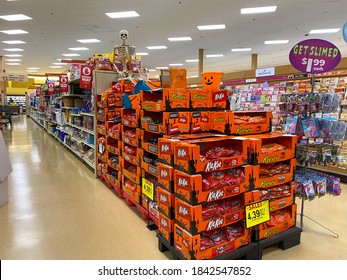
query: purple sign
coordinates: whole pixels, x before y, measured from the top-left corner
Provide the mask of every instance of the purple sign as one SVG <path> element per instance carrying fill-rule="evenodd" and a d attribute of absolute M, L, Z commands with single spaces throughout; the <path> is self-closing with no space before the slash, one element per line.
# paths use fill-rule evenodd
<path fill-rule="evenodd" d="M 305 73 L 316 74 L 327 72 L 335 68 L 339 63 L 341 59 L 341 54 L 338 48 L 333 44 L 327 41 L 319 39 L 310 39 L 299 42 L 290 50 L 289 59 L 293 67 L 300 71 Z"/>

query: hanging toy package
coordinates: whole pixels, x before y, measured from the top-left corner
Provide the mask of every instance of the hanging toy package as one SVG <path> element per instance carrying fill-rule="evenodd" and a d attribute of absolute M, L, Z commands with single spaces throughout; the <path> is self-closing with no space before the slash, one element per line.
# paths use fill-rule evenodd
<path fill-rule="evenodd" d="M 305 137 L 310 138 L 318 138 L 319 136 L 319 128 L 317 122 L 315 118 L 309 118 L 302 120 L 302 124 Z"/>

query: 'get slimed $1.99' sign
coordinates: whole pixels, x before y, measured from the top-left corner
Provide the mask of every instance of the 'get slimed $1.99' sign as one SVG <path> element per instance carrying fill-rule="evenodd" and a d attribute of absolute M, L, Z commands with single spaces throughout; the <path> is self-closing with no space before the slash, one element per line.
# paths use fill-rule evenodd
<path fill-rule="evenodd" d="M 289 56 L 290 63 L 298 70 L 305 73 L 313 74 L 317 74 L 327 72 L 335 68 L 339 63 L 341 59 L 341 54 L 339 50 L 335 45 L 330 42 L 324 40 L 318 39 L 309 39 L 300 42 L 295 45 L 291 50 Z"/>

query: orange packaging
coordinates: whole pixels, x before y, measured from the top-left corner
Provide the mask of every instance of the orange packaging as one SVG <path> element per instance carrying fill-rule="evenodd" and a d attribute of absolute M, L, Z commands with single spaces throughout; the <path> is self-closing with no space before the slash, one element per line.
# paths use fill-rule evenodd
<path fill-rule="evenodd" d="M 229 91 L 227 90 L 215 90 L 217 91 L 212 91 L 210 92 L 211 98 L 210 108 L 217 109 L 227 109 L 228 105 L 229 95 Z"/>
<path fill-rule="evenodd" d="M 273 176 L 260 178 L 260 175 L 259 177 L 261 166 L 259 165 L 253 166 L 253 170 L 254 188 L 256 189 L 260 189 L 267 188 L 283 184 L 289 182 L 291 182 L 294 178 L 294 174 L 296 167 L 296 161 L 295 159 L 291 159 L 287 162 L 290 164 L 290 172 L 283 174 L 277 174 Z"/>
<path fill-rule="evenodd" d="M 109 153 L 116 155 L 120 155 L 120 151 L 121 145 L 119 140 L 116 140 L 110 137 L 107 137 L 106 140 L 107 141 L 106 148 Z"/>
<path fill-rule="evenodd" d="M 193 112 L 189 113 L 192 115 L 190 116 L 191 122 L 191 130 L 190 128 L 191 133 L 202 132 L 206 131 L 210 131 L 211 127 L 211 123 L 210 112 L 208 111 L 195 111 L 197 112 Z"/>
<path fill-rule="evenodd" d="M 163 112 L 153 112 L 141 110 L 141 128 L 145 130 L 146 131 L 158 134 L 165 134 L 165 128 L 163 118 Z"/>
<path fill-rule="evenodd" d="M 141 168 L 138 166 L 134 165 L 131 163 L 125 160 L 123 159 L 125 158 L 120 157 L 119 160 L 122 172 L 124 176 L 133 182 L 137 184 L 141 184 Z"/>
<path fill-rule="evenodd" d="M 174 191 L 174 184 L 173 180 L 174 176 L 174 168 L 170 166 L 166 165 L 162 163 L 159 163 L 158 166 L 158 185 L 163 189 L 169 192 L 169 193 L 173 193 Z"/>
<path fill-rule="evenodd" d="M 191 109 L 207 109 L 211 107 L 211 97 L 210 92 L 204 89 L 192 89 L 191 88 L 190 93 Z"/>
<path fill-rule="evenodd" d="M 116 124 L 116 123 L 111 121 L 107 121 L 105 124 L 105 128 L 108 136 L 114 139 L 120 139 L 120 132 L 121 124 Z"/>
<path fill-rule="evenodd" d="M 101 161 L 105 163 L 107 163 L 108 153 L 107 151 L 102 154 L 98 152 L 97 153 L 97 158 Z"/>
<path fill-rule="evenodd" d="M 249 191 L 251 188 L 252 166 L 248 165 L 240 167 L 245 175 L 245 181 L 239 185 L 235 185 L 218 188 L 207 190 L 203 190 L 203 175 L 199 174 L 193 175 L 189 175 L 185 173 L 178 170 L 174 170 L 174 184 L 175 196 L 181 200 L 192 205 L 196 205 L 205 202 L 209 202 L 218 200 L 238 195 L 245 192 Z"/>
<path fill-rule="evenodd" d="M 169 135 L 181 133 L 190 133 L 190 113 L 188 112 L 164 112 L 164 117 L 163 121 L 166 128 L 166 132 L 165 134 Z"/>
<path fill-rule="evenodd" d="M 295 158 L 295 152 L 297 140 L 297 135 L 289 135 L 278 133 L 269 133 L 267 134 L 263 134 L 247 136 L 242 136 L 251 140 L 250 145 L 251 146 L 250 153 L 250 159 L 252 163 L 256 165 L 260 164 L 264 164 L 273 163 L 290 159 Z M 262 147 L 268 147 L 275 146 L 275 148 L 283 147 L 286 149 L 276 151 L 262 152 Z"/>
<path fill-rule="evenodd" d="M 122 124 L 126 126 L 138 128 L 136 127 L 139 127 L 140 121 L 139 122 L 140 116 L 140 110 L 128 109 L 121 109 L 121 114 Z"/>
<path fill-rule="evenodd" d="M 149 203 L 149 198 L 142 193 L 141 196 L 141 204 L 145 209 L 149 209 L 148 206 L 149 208 L 149 204 L 148 201 Z"/>
<path fill-rule="evenodd" d="M 141 156 L 141 167 L 147 172 L 157 177 L 158 177 L 158 167 L 152 165 L 145 162 L 142 158 Z"/>
<path fill-rule="evenodd" d="M 146 111 L 155 111 L 160 112 L 165 111 L 165 103 L 163 99 L 163 92 L 160 90 L 156 90 L 151 92 L 146 91 L 142 91 L 140 92 L 141 102 L 142 109 Z"/>
<path fill-rule="evenodd" d="M 107 121 L 108 119 L 107 120 L 108 114 L 108 108 L 98 108 L 97 111 L 96 116 L 97 120 L 102 121 Z"/>
<path fill-rule="evenodd" d="M 271 131 L 271 124 L 272 112 L 270 111 L 259 112 L 241 111 L 229 112 L 230 134 L 237 135 L 246 135 L 253 134 L 266 133 Z"/>
<path fill-rule="evenodd" d="M 175 220 L 174 219 L 170 219 L 166 216 L 160 213 L 159 214 L 159 223 L 158 228 L 164 239 L 172 246 L 173 244 L 173 236 Z"/>
<path fill-rule="evenodd" d="M 268 238 L 286 230 L 296 225 L 296 216 L 297 206 L 296 204 L 292 204 L 292 205 L 287 208 L 290 209 L 291 214 L 291 218 L 288 220 L 284 222 L 277 225 L 271 227 L 267 227 L 263 224 L 260 225 L 259 238 L 261 239 Z"/>
<path fill-rule="evenodd" d="M 172 219 L 176 216 L 174 216 L 175 200 L 175 195 L 159 187 L 157 189 L 157 196 L 158 210 L 161 214 L 166 216 L 167 218 Z"/>
<path fill-rule="evenodd" d="M 201 251 L 201 234 L 191 235 L 176 223 L 174 226 L 174 246 L 175 250 L 181 254 L 185 259 L 194 260 L 199 260 L 212 259 L 226 253 L 230 252 L 239 248 L 242 246 L 250 244 L 251 240 L 251 235 L 249 229 L 244 229 L 244 235 L 236 239 L 232 242 L 226 242 L 210 248 Z"/>
<path fill-rule="evenodd" d="M 111 183 L 117 187 L 121 188 L 121 184 L 122 174 L 121 172 L 118 172 L 118 179 L 117 179 L 112 175 L 108 173 L 107 172 L 106 177 L 110 183 Z"/>
<path fill-rule="evenodd" d="M 107 118 L 108 120 L 112 120 L 118 118 L 122 117 L 121 116 L 121 108 L 112 107 L 108 107 L 107 110 Z"/>
<path fill-rule="evenodd" d="M 120 165 L 119 161 L 117 164 L 114 164 L 110 159 L 110 157 L 114 156 L 114 155 L 108 152 L 107 155 L 108 153 L 107 162 L 108 166 L 109 166 L 114 169 L 116 170 L 120 170 Z"/>
<path fill-rule="evenodd" d="M 250 143 L 248 139 L 224 136 L 225 137 L 190 140 L 185 142 L 176 143 L 174 147 L 174 166 L 178 169 L 189 174 L 195 174 L 199 172 L 209 172 L 228 169 L 243 165 L 248 163 L 248 152 Z M 209 159 L 204 156 L 206 152 L 216 149 L 217 148 L 223 148 L 234 151 L 232 156 L 228 157 L 221 157 L 216 153 L 216 159 Z"/>
<path fill-rule="evenodd" d="M 108 107 L 113 107 L 111 106 L 117 107 L 121 107 L 123 106 L 122 102 L 122 98 L 120 93 L 115 93 L 111 92 L 113 93 L 108 93 Z"/>
<path fill-rule="evenodd" d="M 185 87 L 183 88 L 170 88 L 172 89 L 164 88 L 163 91 L 163 99 L 165 106 L 165 110 L 163 110 L 163 111 L 182 110 L 186 110 L 190 108 L 190 94 L 189 90 L 186 90 Z"/>
<path fill-rule="evenodd" d="M 187 86 L 187 70 L 184 68 L 174 68 L 170 67 L 169 71 L 170 79 L 170 88 L 172 89 L 181 88 L 185 89 Z"/>
<path fill-rule="evenodd" d="M 189 232 L 194 235 L 200 232 L 214 230 L 225 226 L 231 224 L 235 223 L 245 218 L 244 206 L 252 202 L 252 192 L 246 192 L 236 197 L 242 199 L 243 206 L 239 208 L 239 210 L 209 219 L 203 220 L 203 205 L 199 205 L 193 206 L 177 198 L 175 200 L 175 215 L 176 223 L 181 227 Z"/>
<path fill-rule="evenodd" d="M 98 125 L 96 128 L 96 130 L 99 134 L 106 135 L 107 134 L 106 131 L 105 127 L 102 127 Z"/>
<path fill-rule="evenodd" d="M 127 153 L 127 144 L 124 143 L 124 142 L 120 142 L 122 143 L 122 156 L 126 161 L 130 162 L 135 165 L 140 166 L 140 164 L 143 154 L 143 150 L 139 148 L 136 148 L 132 146 L 128 146 L 128 148 L 137 150 L 136 151 L 136 155 L 132 155 Z"/>
<path fill-rule="evenodd" d="M 122 141 L 126 144 L 136 147 L 140 147 L 140 141 L 139 141 L 141 133 L 142 130 L 138 128 L 133 128 L 122 125 L 121 126 L 121 135 Z M 131 131 L 134 132 L 135 136 L 136 137 L 130 137 L 127 135 L 127 131 Z"/>
<path fill-rule="evenodd" d="M 148 141 L 154 139 L 152 138 L 156 138 L 159 139 L 159 135 L 150 133 L 144 130 L 140 130 L 141 148 L 148 152 L 152 154 L 158 155 L 158 145 L 153 144 L 148 142 Z"/>
<path fill-rule="evenodd" d="M 211 130 L 217 132 L 226 134 L 230 134 L 229 114 L 231 112 L 225 111 L 218 111 L 214 112 L 210 112 L 210 116 Z"/>
<path fill-rule="evenodd" d="M 291 184 L 291 192 L 290 190 L 291 195 L 290 196 L 275 200 L 271 201 L 270 202 L 270 212 L 272 212 L 289 206 L 293 204 L 294 204 L 296 188 L 296 186 L 293 182 L 293 184 Z M 253 201 L 256 202 L 261 200 L 261 195 L 260 197 L 261 190 L 254 190 L 253 192 L 252 190 L 253 197 Z"/>
<path fill-rule="evenodd" d="M 141 187 L 133 182 L 129 183 L 131 184 L 126 184 L 125 181 L 124 174 L 122 177 L 122 183 L 123 181 L 122 188 L 123 192 L 130 196 L 130 198 L 134 200 L 136 203 L 140 204 L 141 198 Z"/>

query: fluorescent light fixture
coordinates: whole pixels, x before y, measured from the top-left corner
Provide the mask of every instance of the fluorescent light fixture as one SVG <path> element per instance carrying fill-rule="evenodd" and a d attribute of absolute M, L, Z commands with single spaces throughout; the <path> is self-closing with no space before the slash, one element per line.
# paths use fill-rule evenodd
<path fill-rule="evenodd" d="M 200 76 L 196 75 L 192 75 L 194 76 L 190 76 L 190 78 L 198 78 Z"/>
<path fill-rule="evenodd" d="M 141 56 L 145 56 L 150 55 L 146 52 L 138 52 L 140 53 L 136 53 L 136 55 Z"/>
<path fill-rule="evenodd" d="M 185 61 L 185 62 L 192 63 L 199 62 L 199 60 L 197 59 L 188 59 L 186 60 Z"/>
<path fill-rule="evenodd" d="M 79 54 L 72 53 L 68 53 L 66 54 L 62 54 L 62 56 L 69 57 L 76 57 L 81 55 Z"/>
<path fill-rule="evenodd" d="M 16 54 L 6 54 L 3 56 L 10 57 L 21 57 L 24 55 Z"/>
<path fill-rule="evenodd" d="M 206 25 L 198 26 L 196 27 L 200 30 L 215 30 L 226 29 L 226 28 L 225 24 L 219 24 L 217 25 Z"/>
<path fill-rule="evenodd" d="M 17 66 L 22 64 L 19 63 L 6 63 L 6 65 L 13 66 Z"/>
<path fill-rule="evenodd" d="M 172 37 L 167 39 L 170 41 L 189 41 L 193 39 L 190 37 Z"/>
<path fill-rule="evenodd" d="M 19 62 L 23 60 L 19 59 L 5 59 L 5 61 L 12 62 Z"/>
<path fill-rule="evenodd" d="M 181 63 L 171 63 L 173 64 L 169 64 L 169 66 L 183 66 L 183 64 Z"/>
<path fill-rule="evenodd" d="M 38 70 L 32 69 L 27 69 L 26 72 L 35 73 L 33 72 L 38 72 Z"/>
<path fill-rule="evenodd" d="M 1 19 L 8 21 L 14 21 L 29 20 L 33 18 L 27 16 L 23 14 L 12 14 L 14 15 L 10 15 L 0 16 L 0 20 Z"/>
<path fill-rule="evenodd" d="M 53 69 L 59 68 L 64 68 L 61 66 L 52 65 L 54 66 L 49 66 L 49 68 L 55 68 Z"/>
<path fill-rule="evenodd" d="M 153 50 L 166 49 L 168 48 L 165 46 L 147 46 L 147 49 Z"/>
<path fill-rule="evenodd" d="M 113 18 L 123 18 L 136 17 L 141 16 L 135 11 L 125 11 L 123 12 L 115 12 L 105 13 L 108 17 Z"/>
<path fill-rule="evenodd" d="M 95 43 L 102 42 L 100 40 L 96 39 L 81 39 L 77 40 L 78 42 L 83 43 Z"/>
<path fill-rule="evenodd" d="M 19 40 L 11 40 L 9 41 L 2 41 L 3 43 L 8 44 L 25 44 L 26 42 Z"/>
<path fill-rule="evenodd" d="M 235 48 L 230 50 L 233 52 L 242 52 L 251 51 L 251 48 Z"/>
<path fill-rule="evenodd" d="M 272 40 L 268 41 L 265 41 L 264 44 L 285 44 L 289 42 L 289 40 Z"/>
<path fill-rule="evenodd" d="M 16 48 L 11 48 L 7 49 L 3 49 L 6 51 L 13 52 L 11 51 L 15 52 L 20 51 L 24 51 L 24 49 Z"/>
<path fill-rule="evenodd" d="M 41 68 L 37 67 L 29 67 L 26 69 L 31 70 L 38 70 Z"/>
<path fill-rule="evenodd" d="M 148 69 L 149 72 L 156 72 L 158 70 L 154 69 Z"/>
<path fill-rule="evenodd" d="M 0 31 L 0 32 L 10 35 L 25 34 L 29 33 L 29 32 L 19 29 L 15 29 L 13 30 L 4 30 Z"/>
<path fill-rule="evenodd" d="M 66 65 L 69 63 L 56 62 L 58 63 L 51 63 L 54 65 Z"/>
<path fill-rule="evenodd" d="M 246 8 L 242 8 L 241 10 L 241 14 L 253 14 L 262 13 L 275 12 L 277 8 L 277 6 L 264 6 L 266 7 L 262 7 Z"/>
<path fill-rule="evenodd" d="M 206 58 L 210 58 L 223 57 L 223 54 L 209 54 L 211 55 L 206 55 Z"/>
<path fill-rule="evenodd" d="M 167 70 L 169 68 L 167 67 L 156 67 L 157 70 Z"/>
<path fill-rule="evenodd" d="M 335 33 L 341 30 L 339 29 L 341 28 L 334 28 L 332 29 L 318 29 L 312 30 L 308 33 L 311 34 L 322 34 L 331 33 Z"/>
<path fill-rule="evenodd" d="M 74 47 L 70 48 L 67 49 L 74 51 L 78 51 L 89 50 L 89 48 L 85 47 Z"/>

